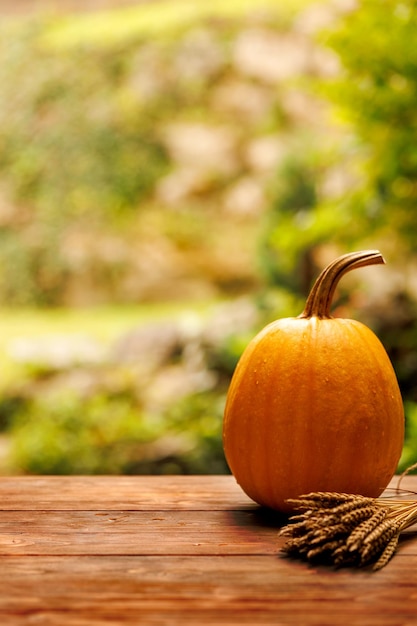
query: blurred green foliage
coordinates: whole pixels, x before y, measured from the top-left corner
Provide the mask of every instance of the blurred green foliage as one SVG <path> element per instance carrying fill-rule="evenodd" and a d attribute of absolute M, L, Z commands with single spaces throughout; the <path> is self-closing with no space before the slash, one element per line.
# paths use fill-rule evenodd
<path fill-rule="evenodd" d="M 274 0 L 239 0 L 230 0 L 226 3 L 222 0 L 213 0 L 209 3 L 195 2 L 188 0 L 176 0 L 175 5 L 169 0 L 157 0 L 153 2 L 123 7 L 118 11 L 102 9 L 99 14 L 87 12 L 83 15 L 69 16 L 56 20 L 44 35 L 43 41 L 54 47 L 65 48 L 81 45 L 86 41 L 98 45 L 112 45 L 144 37 L 161 40 L 174 33 L 178 34 L 206 20 L 222 21 L 238 19 L 253 19 L 253 9 L 267 11 L 272 8 L 274 13 L 278 12 L 283 23 L 290 24 L 293 17 L 305 6 L 309 4 L 311 0 L 292 0 L 291 4 L 281 6 Z"/>
<path fill-rule="evenodd" d="M 354 128 L 354 141 L 351 135 L 346 146 L 355 156 L 347 162 L 357 171 L 355 189 L 347 200 L 346 208 L 355 211 L 361 225 L 369 234 L 395 233 L 403 247 L 416 252 L 417 240 L 415 225 L 417 190 L 417 149 L 415 139 L 417 124 L 417 113 L 415 105 L 417 94 L 417 54 L 415 25 L 417 17 L 417 5 L 411 0 L 390 0 L 380 3 L 370 0 L 361 0 L 356 9 L 350 11 L 336 27 L 323 34 L 323 41 L 336 52 L 342 63 L 342 70 L 335 80 L 327 82 L 324 92 L 337 107 L 338 114 Z"/>
<path fill-rule="evenodd" d="M 275 261 L 280 273 L 274 278 L 292 283 L 297 262 L 305 252 L 330 241 L 346 249 L 370 242 L 381 244 L 394 254 L 399 265 L 417 250 L 417 236 L 415 226 L 417 190 L 417 151 L 415 139 L 417 124 L 416 100 L 417 96 L 417 55 L 415 27 L 417 8 L 413 0 L 390 0 L 380 3 L 370 0 L 360 0 L 327 28 L 320 30 L 317 38 L 320 44 L 336 53 L 340 68 L 337 73 L 319 80 L 304 80 L 304 88 L 313 97 L 323 98 L 332 106 L 326 135 L 303 136 L 294 142 L 293 152 L 278 171 L 276 188 L 272 190 L 271 221 L 267 223 L 267 245 L 272 251 L 272 268 Z M 325 191 L 326 181 L 333 172 L 340 172 L 341 186 L 330 194 Z"/>
<path fill-rule="evenodd" d="M 407 418 L 405 441 L 402 456 L 400 460 L 399 469 L 400 473 L 405 471 L 417 462 L 417 402 L 405 402 L 405 410 Z M 411 471 L 415 473 L 415 468 Z"/>
<path fill-rule="evenodd" d="M 31 23 L 18 31 L 2 29 L 0 44 L 0 73 L 1 95 L 0 118 L 0 175 L 2 179 L 2 202 L 14 207 L 0 217 L 0 299 L 10 304 L 57 304 L 62 298 L 70 268 L 62 249 L 63 238 L 74 229 L 87 230 L 95 225 L 112 224 L 114 228 L 128 214 L 136 211 L 168 164 L 165 153 L 152 130 L 154 107 L 143 105 L 133 92 L 128 91 L 123 80 L 127 71 L 128 45 L 119 50 L 102 48 L 76 49 L 69 52 L 46 49 L 39 41 L 44 24 Z"/>
<path fill-rule="evenodd" d="M 164 2 L 123 10 L 64 19 L 40 17 L 9 29 L 7 24 L 0 31 L 0 268 L 0 302 L 10 305 L 37 305 L 56 306 L 68 303 L 84 278 L 86 285 L 102 285 L 107 302 L 122 292 L 130 303 L 134 297 L 119 285 L 131 284 L 136 262 L 131 250 L 144 230 L 148 236 L 159 228 L 157 213 L 161 202 L 154 194 L 156 185 L 173 168 L 163 136 L 167 125 L 177 120 L 211 123 L 217 114 L 206 95 L 230 70 L 230 38 L 238 32 L 247 10 L 255 6 L 256 2 L 239 0 L 226 6 L 185 3 L 187 10 L 182 14 L 179 6 L 164 13 L 168 3 Z M 218 169 L 198 183 L 194 199 L 171 215 L 165 211 L 160 239 L 168 237 L 173 248 L 202 247 L 202 238 L 209 239 L 211 211 L 205 212 L 204 199 L 214 188 L 218 193 L 231 173 Z M 101 249 L 96 241 L 110 239 Z M 146 215 L 147 224 L 140 223 L 140 215 Z M 124 238 L 124 247 L 116 237 Z M 265 0 L 265 7 L 274 4 Z"/>
<path fill-rule="evenodd" d="M 32 25 L 24 31 L 3 33 L 0 42 L 0 172 L 3 194 L 18 211 L 0 215 L 0 266 L 0 300 L 16 303 L 57 304 L 71 269 L 61 251 L 62 236 L 75 226 L 81 230 L 95 225 L 129 229 L 129 217 L 141 211 L 157 181 L 169 168 L 169 159 L 155 129 L 156 120 L 186 110 L 191 119 L 204 119 L 207 83 L 194 75 L 180 83 L 166 72 L 160 97 L 143 99 L 134 82 L 135 63 L 147 62 L 138 52 L 145 32 L 132 34 L 133 20 L 128 35 L 110 40 L 112 45 L 80 45 L 78 38 L 84 27 L 73 23 L 57 25 L 45 39 L 44 23 Z M 267 191 L 268 208 L 258 246 L 258 261 L 264 281 L 264 292 L 255 294 L 263 318 L 288 310 L 282 301 L 296 305 L 307 292 L 317 271 L 318 252 L 330 244 L 345 251 L 364 246 L 386 248 L 402 272 L 417 250 L 415 222 L 417 191 L 416 102 L 417 86 L 416 6 L 412 0 L 362 0 L 319 35 L 320 44 L 332 49 L 341 63 L 340 72 L 327 78 L 306 77 L 302 87 L 312 98 L 325 99 L 331 107 L 333 120 L 328 129 L 319 126 L 307 134 L 287 125 L 285 132 L 293 134 L 288 151 Z M 145 414 L 135 390 L 128 387 L 117 394 L 101 389 L 90 398 L 75 395 L 27 397 L 5 393 L 0 404 L 1 429 L 12 435 L 14 461 L 22 471 L 40 473 L 199 473 L 227 471 L 221 447 L 222 408 L 229 378 L 252 329 L 246 334 L 230 336 L 208 356 L 208 366 L 218 377 L 218 384 L 208 392 L 191 394 L 158 415 Z M 361 315 L 382 340 L 395 366 L 405 403 L 407 427 L 401 470 L 417 460 L 417 297 L 406 276 L 391 299 L 362 311 Z M 206 236 L 206 228 L 194 222 L 194 207 L 186 207 L 186 220 L 178 222 L 178 213 L 168 214 L 163 226 L 180 247 L 199 246 Z M 278 105 L 271 107 L 263 126 L 275 132 L 283 131 L 283 114 Z M 220 21 L 222 45 L 227 48 L 234 21 L 230 27 Z M 165 36 L 159 43 L 169 55 L 175 40 Z M 233 2 L 229 7 L 234 19 L 245 3 Z M 149 24 L 162 28 L 151 9 Z M 226 69 L 222 65 L 212 79 L 214 84 Z M 171 11 L 165 23 L 178 23 Z M 330 193 L 330 180 L 342 180 Z M 109 15 L 100 32 L 109 32 Z M 128 25 L 119 24 L 119 34 Z M 218 175 L 217 188 L 224 182 Z"/>
<path fill-rule="evenodd" d="M 155 114 L 154 103 L 148 107 L 135 92 L 126 88 L 126 76 L 130 69 L 129 43 L 120 49 L 91 47 L 87 50 L 76 48 L 70 52 L 45 49 L 38 41 L 44 27 L 30 26 L 16 38 L 16 33 L 2 34 L 0 50 L 0 76 L 2 87 L 2 105 L 0 109 L 0 169 L 14 191 L 15 202 L 29 203 L 39 222 L 58 230 L 68 220 L 87 215 L 89 220 L 116 218 L 121 212 L 135 210 L 140 200 L 145 197 L 166 166 L 164 151 L 152 132 L 152 119 Z"/>
<path fill-rule="evenodd" d="M 12 454 L 14 466 L 25 473 L 42 474 L 173 474 L 226 473 L 227 469 L 221 444 L 222 398 L 208 394 L 196 394 L 174 405 L 163 415 L 144 415 L 133 390 L 122 395 L 96 394 L 88 399 L 69 393 L 60 396 L 40 397 L 14 408 L 13 425 L 10 432 L 13 439 Z"/>

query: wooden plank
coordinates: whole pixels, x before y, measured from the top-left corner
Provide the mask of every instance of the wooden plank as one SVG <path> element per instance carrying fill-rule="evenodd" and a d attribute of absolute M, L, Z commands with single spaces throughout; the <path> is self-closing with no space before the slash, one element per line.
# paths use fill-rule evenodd
<path fill-rule="evenodd" d="M 252 507 L 253 503 L 243 492 L 230 475 L 214 476 L 53 476 L 38 477 L 32 476 L 0 477 L 0 510 L 30 510 L 34 508 L 44 510 L 162 510 L 208 510 Z"/>
<path fill-rule="evenodd" d="M 11 555 L 162 555 L 228 555 L 277 554 L 285 540 L 277 535 L 282 522 L 281 517 L 255 511 L 209 511 L 205 512 L 181 511 L 140 512 L 136 511 L 102 511 L 98 512 L 84 511 L 4 511 L 0 513 L 0 556 Z M 402 535 L 401 548 L 411 555 L 417 555 L 416 525 Z"/>
<path fill-rule="evenodd" d="M 0 477 L 0 510 L 31 510 L 35 508 L 43 510 L 214 510 L 224 510 L 253 508 L 253 502 L 248 498 L 230 475 L 210 476 L 42 476 Z M 417 476 L 407 476 L 401 484 L 401 488 L 417 492 Z M 391 481 L 391 487 L 397 486 L 398 476 Z M 388 491 L 388 495 L 396 495 L 394 491 Z"/>
<path fill-rule="evenodd" d="M 230 476 L 202 477 L 25 477 L 0 479 L 0 622 L 2 626 L 39 623 L 48 626 L 163 625 L 180 624 L 259 624 L 329 626 L 353 625 L 368 626 L 410 626 L 417 621 L 417 543 L 412 534 L 401 541 L 398 553 L 386 568 L 376 573 L 365 570 L 319 568 L 283 558 L 277 553 L 282 540 L 277 538 L 277 529 L 283 517 L 258 507 L 246 497 Z M 408 476 L 401 487 L 416 490 L 417 478 Z"/>
<path fill-rule="evenodd" d="M 325 626 L 353 625 L 406 626 L 416 623 L 417 571 L 417 557 L 403 557 L 399 555 L 391 565 L 377 573 L 364 571 L 311 568 L 271 556 L 189 557 L 3 557 L 0 575 L 0 624 L 57 624 L 64 626 L 115 624 L 283 624 Z"/>
<path fill-rule="evenodd" d="M 253 511 L 206 511 L 202 512 L 182 511 L 139 512 L 135 511 L 2 511 L 0 515 L 0 555 L 77 555 L 111 554 L 115 555 L 190 554 L 275 554 L 278 549 L 278 521 L 274 526 L 270 516 L 264 517 Z"/>

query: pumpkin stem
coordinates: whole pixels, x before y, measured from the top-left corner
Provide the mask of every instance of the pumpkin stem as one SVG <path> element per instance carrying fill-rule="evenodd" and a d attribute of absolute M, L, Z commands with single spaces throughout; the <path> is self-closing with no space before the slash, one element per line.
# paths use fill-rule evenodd
<path fill-rule="evenodd" d="M 346 254 L 339 257 L 327 266 L 321 273 L 317 279 L 310 292 L 303 312 L 298 318 L 309 318 L 313 317 L 324 318 L 331 318 L 330 309 L 335 290 L 339 281 L 344 274 L 351 270 L 367 266 L 378 264 L 384 264 L 385 260 L 378 250 L 365 250 Z"/>

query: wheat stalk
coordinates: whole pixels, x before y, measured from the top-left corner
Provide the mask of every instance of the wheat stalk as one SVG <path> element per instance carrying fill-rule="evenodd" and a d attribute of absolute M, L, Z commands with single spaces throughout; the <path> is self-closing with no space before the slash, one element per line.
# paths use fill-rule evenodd
<path fill-rule="evenodd" d="M 405 500 L 390 498 L 372 498 L 351 494 L 327 492 L 313 492 L 288 501 L 298 513 L 291 517 L 288 524 L 281 529 L 280 535 L 289 537 L 282 549 L 287 555 L 310 561 L 328 563 L 339 567 L 346 565 L 361 567 L 371 565 L 374 570 L 380 569 L 386 565 L 395 553 L 401 532 L 417 522 L 417 500 Z"/>

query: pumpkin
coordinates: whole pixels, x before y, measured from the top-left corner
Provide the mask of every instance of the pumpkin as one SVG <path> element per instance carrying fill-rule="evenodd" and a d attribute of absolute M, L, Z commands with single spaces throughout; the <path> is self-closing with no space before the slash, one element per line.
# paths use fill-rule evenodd
<path fill-rule="evenodd" d="M 338 282 L 346 272 L 356 268 L 385 262 L 379 251 L 367 250 L 341 256 L 331 263 L 318 277 L 307 299 L 304 311 L 300 316 L 277 320 L 264 328 L 248 345 L 241 356 L 231 380 L 226 400 L 223 427 L 223 443 L 226 460 L 237 482 L 250 498 L 261 505 L 285 512 L 293 510 L 288 500 L 310 492 L 324 491 L 341 492 L 377 497 L 385 489 L 395 472 L 402 451 L 404 434 L 404 416 L 402 399 L 394 370 L 382 343 L 367 326 L 355 320 L 332 317 L 330 313 L 331 302 Z"/>

